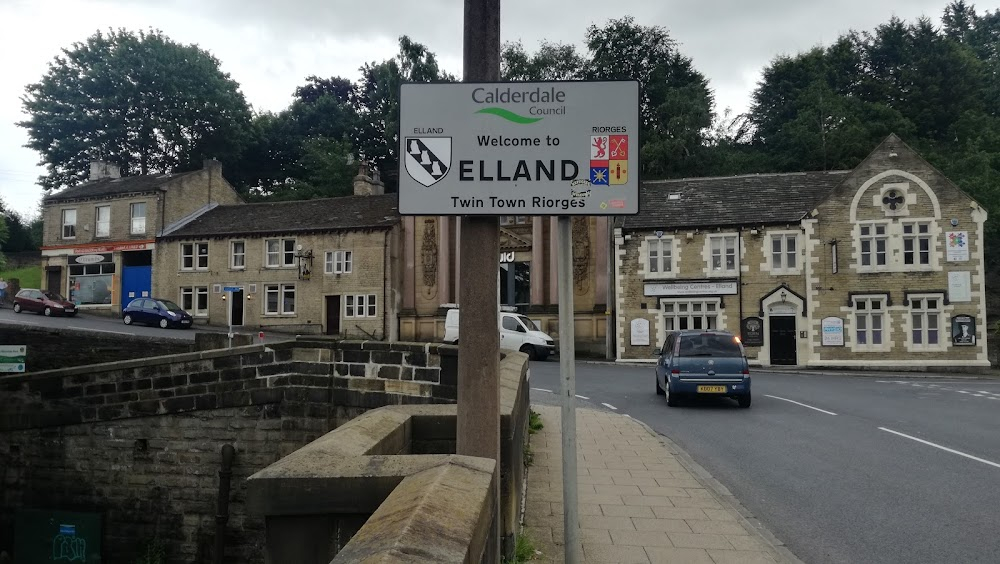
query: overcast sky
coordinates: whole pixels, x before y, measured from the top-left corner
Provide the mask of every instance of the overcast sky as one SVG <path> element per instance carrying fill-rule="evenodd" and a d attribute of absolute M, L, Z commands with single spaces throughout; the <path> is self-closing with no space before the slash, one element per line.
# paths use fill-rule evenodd
<path fill-rule="evenodd" d="M 398 36 L 405 34 L 430 47 L 446 70 L 461 75 L 462 0 L 365 0 L 361 2 L 329 0 L 0 0 L 0 54 L 0 195 L 9 208 L 33 216 L 43 192 L 34 182 L 45 170 L 37 164 L 40 155 L 24 147 L 27 132 L 14 124 L 24 118 L 20 101 L 25 85 L 40 80 L 59 49 L 84 40 L 96 31 L 122 27 L 132 30 L 157 28 L 179 43 L 196 43 L 216 56 L 256 110 L 281 110 L 288 105 L 292 91 L 309 75 L 359 77 L 358 68 L 366 62 L 378 62 L 396 54 Z M 832 41 L 849 30 L 871 30 L 894 15 L 910 22 L 924 14 L 938 24 L 948 0 L 831 0 L 821 3 L 784 0 L 502 0 L 501 40 L 521 40 L 530 51 L 543 39 L 574 43 L 581 47 L 586 27 L 626 15 L 633 15 L 639 24 L 665 26 L 682 51 L 709 80 L 716 97 L 716 110 L 744 111 L 763 67 L 778 54 L 791 54 Z M 1000 0 L 975 3 L 980 13 L 998 8 Z"/>

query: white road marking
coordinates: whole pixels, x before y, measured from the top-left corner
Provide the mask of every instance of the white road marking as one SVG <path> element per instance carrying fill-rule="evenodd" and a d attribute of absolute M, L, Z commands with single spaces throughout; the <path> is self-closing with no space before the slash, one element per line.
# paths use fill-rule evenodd
<path fill-rule="evenodd" d="M 104 330 L 88 328 L 84 327 L 72 326 L 67 326 L 67 328 L 80 330 L 87 331 L 107 333 L 126 335 L 132 335 L 132 333 L 116 331 Z"/>
<path fill-rule="evenodd" d="M 970 392 L 963 390 L 957 390 L 958 393 L 967 394 L 971 393 Z"/>
<path fill-rule="evenodd" d="M 831 415 L 837 415 L 836 413 L 825 410 L 802 403 L 789 399 L 775 396 L 771 395 L 764 395 L 767 397 L 784 401 L 799 405 L 814 410 Z"/>
<path fill-rule="evenodd" d="M 985 397 L 981 394 L 972 394 L 972 397 Z"/>
<path fill-rule="evenodd" d="M 538 388 L 532 387 L 531 390 L 532 390 L 549 393 L 554 393 L 553 391 L 548 389 Z"/>
<path fill-rule="evenodd" d="M 978 391 L 978 393 L 983 394 L 991 394 L 991 392 L 985 391 Z"/>
<path fill-rule="evenodd" d="M 576 393 L 576 397 L 581 399 L 588 400 L 591 398 L 584 396 L 577 394 Z"/>
<path fill-rule="evenodd" d="M 911 385 L 914 387 L 924 387 L 923 385 L 919 384 L 915 384 L 917 383 Z"/>
<path fill-rule="evenodd" d="M 624 414 L 625 417 L 630 418 L 632 417 L 628 414 Z"/>
<path fill-rule="evenodd" d="M 883 427 L 879 427 L 879 429 L 909 439 L 955 454 L 995 467 L 1000 469 L 1000 464 L 989 461 L 960 451 L 952 449 L 915 437 Z"/>
<path fill-rule="evenodd" d="M 617 412 L 617 408 L 614 406 L 610 404 L 606 403 L 602 403 L 602 405 L 612 410 L 616 410 Z"/>
<path fill-rule="evenodd" d="M 988 399 L 995 400 L 1000 400 L 1000 397 L 988 397 Z"/>

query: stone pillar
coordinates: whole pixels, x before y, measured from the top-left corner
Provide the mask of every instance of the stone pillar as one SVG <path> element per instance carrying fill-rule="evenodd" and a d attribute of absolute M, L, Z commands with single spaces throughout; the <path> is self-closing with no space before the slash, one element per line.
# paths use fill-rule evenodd
<path fill-rule="evenodd" d="M 413 310 L 415 307 L 415 226 L 416 224 L 414 216 L 405 216 L 403 220 L 403 287 L 402 306 L 404 310 Z"/>
<path fill-rule="evenodd" d="M 608 278 L 610 259 L 610 253 L 608 247 L 608 224 L 609 218 L 605 217 L 595 217 L 596 224 L 595 229 L 596 234 L 594 247 L 595 257 L 594 265 L 595 275 L 594 303 L 608 305 Z"/>
<path fill-rule="evenodd" d="M 532 218 L 532 244 L 530 278 L 530 301 L 532 305 L 544 305 L 545 301 L 544 283 L 545 279 L 545 267 L 544 258 L 543 217 L 536 216 Z"/>
<path fill-rule="evenodd" d="M 438 245 L 438 295 L 440 303 L 447 303 L 451 302 L 451 287 L 452 287 L 450 258 L 451 256 L 451 242 L 449 234 L 450 230 L 450 218 L 446 216 L 438 216 L 438 234 L 439 238 Z"/>
<path fill-rule="evenodd" d="M 549 304 L 554 305 L 558 304 L 558 267 L 557 228 L 557 217 L 553 216 L 549 218 L 550 225 L 548 241 L 549 249 L 549 262 L 547 276 L 546 276 L 549 292 Z"/>

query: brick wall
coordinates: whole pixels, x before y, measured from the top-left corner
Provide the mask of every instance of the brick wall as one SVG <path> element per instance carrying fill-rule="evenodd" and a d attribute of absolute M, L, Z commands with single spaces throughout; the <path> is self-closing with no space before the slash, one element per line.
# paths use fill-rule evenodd
<path fill-rule="evenodd" d="M 167 542 L 170 562 L 210 561 L 222 446 L 231 443 L 236 449 L 227 535 L 227 562 L 262 562 L 262 521 L 246 515 L 244 478 L 367 410 L 385 405 L 454 402 L 457 388 L 457 351 L 452 347 L 420 345 L 302 340 L 123 362 L 0 378 L 0 475 L 5 478 L 0 500 L 0 550 L 13 551 L 13 516 L 19 507 L 101 512 L 102 516 L 104 556 L 110 561 L 132 561 L 141 543 L 156 536 Z"/>
<path fill-rule="evenodd" d="M 61 328 L 57 329 L 19 325 L 3 325 L 0 331 L 0 345 L 27 345 L 26 371 L 31 373 L 68 367 L 132 359 L 188 353 L 195 349 L 190 341 L 174 339 L 165 339 L 132 335 L 115 335 Z"/>

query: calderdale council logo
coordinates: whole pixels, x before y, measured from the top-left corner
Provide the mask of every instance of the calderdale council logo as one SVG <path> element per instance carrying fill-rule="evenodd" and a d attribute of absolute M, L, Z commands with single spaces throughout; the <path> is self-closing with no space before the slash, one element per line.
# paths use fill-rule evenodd
<path fill-rule="evenodd" d="M 452 137 L 406 137 L 405 142 L 405 168 L 410 177 L 428 188 L 446 176 L 450 169 L 452 149 Z"/>
<path fill-rule="evenodd" d="M 514 123 L 521 124 L 527 124 L 534 123 L 544 118 L 540 118 L 526 117 L 506 109 L 498 107 L 489 107 L 478 110 L 476 113 L 481 114 L 488 114 L 493 115 Z"/>

